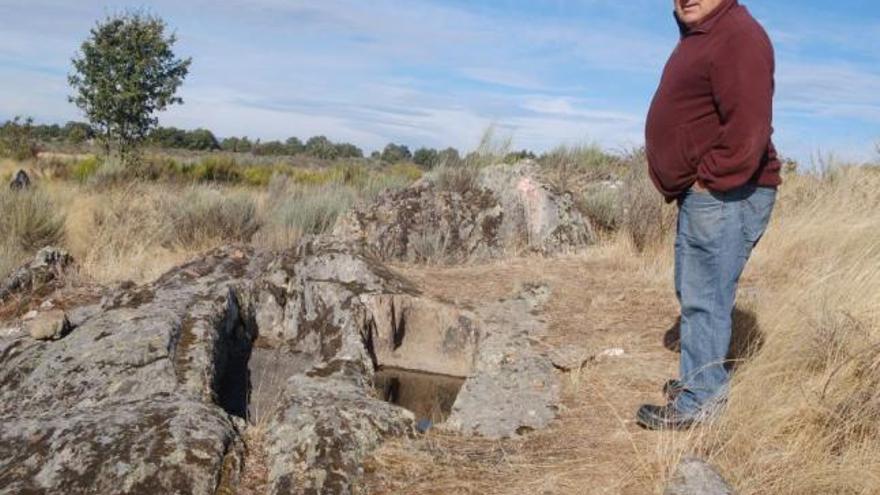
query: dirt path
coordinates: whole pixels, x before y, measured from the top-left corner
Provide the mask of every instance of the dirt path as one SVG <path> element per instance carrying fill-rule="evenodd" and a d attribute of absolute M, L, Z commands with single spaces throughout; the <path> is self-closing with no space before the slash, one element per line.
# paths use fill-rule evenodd
<path fill-rule="evenodd" d="M 522 282 L 542 282 L 549 285 L 553 295 L 544 310 L 550 329 L 541 346 L 575 346 L 588 355 L 596 355 L 607 349 L 622 348 L 625 353 L 618 357 L 603 357 L 587 364 L 579 371 L 559 374 L 566 388 L 560 417 L 551 428 L 514 440 L 490 441 L 433 433 L 419 439 L 387 442 L 367 464 L 367 493 L 385 494 L 641 494 L 657 492 L 669 463 L 663 451 L 676 440 L 673 435 L 642 431 L 633 421 L 635 409 L 645 401 L 661 401 L 660 387 L 665 379 L 676 375 L 678 355 L 662 347 L 664 334 L 674 321 L 677 309 L 669 283 L 639 275 L 639 269 L 589 254 L 558 259 L 527 258 L 471 267 L 432 268 L 397 266 L 427 292 L 466 305 L 511 295 Z"/>

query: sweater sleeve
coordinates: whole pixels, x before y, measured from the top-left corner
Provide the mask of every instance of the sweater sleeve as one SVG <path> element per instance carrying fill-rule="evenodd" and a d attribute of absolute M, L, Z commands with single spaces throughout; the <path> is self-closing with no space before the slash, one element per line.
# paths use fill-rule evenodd
<path fill-rule="evenodd" d="M 709 69 L 713 94 L 721 121 L 721 135 L 712 148 L 700 158 L 697 173 L 698 177 L 707 188 L 722 191 L 733 189 L 746 183 L 757 171 L 768 148 L 772 131 L 772 101 L 774 89 L 774 56 L 769 40 L 763 32 L 757 33 L 750 30 L 742 30 L 730 36 L 718 48 L 718 53 Z"/>

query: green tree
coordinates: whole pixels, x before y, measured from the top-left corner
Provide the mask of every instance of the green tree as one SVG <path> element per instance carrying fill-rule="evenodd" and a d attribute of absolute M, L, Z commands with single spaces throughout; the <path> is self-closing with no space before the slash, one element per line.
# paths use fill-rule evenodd
<path fill-rule="evenodd" d="M 0 128 L 0 156 L 12 158 L 16 160 L 23 160 L 35 158 L 37 155 L 38 149 L 34 134 L 32 118 L 23 118 L 17 116 L 6 122 Z"/>
<path fill-rule="evenodd" d="M 234 137 L 228 137 L 223 139 L 220 145 L 221 149 L 225 151 L 238 152 L 248 152 L 252 150 L 253 146 L 250 140 L 246 136 L 241 138 L 232 136 Z"/>
<path fill-rule="evenodd" d="M 266 156 L 278 156 L 287 154 L 287 148 L 285 144 L 276 140 L 260 143 L 254 147 L 252 154 Z"/>
<path fill-rule="evenodd" d="M 186 141 L 186 131 L 173 127 L 158 127 L 150 131 L 148 138 L 149 142 L 159 147 L 166 148 L 184 148 Z"/>
<path fill-rule="evenodd" d="M 93 131 L 87 123 L 71 121 L 65 124 L 62 131 L 66 141 L 72 144 L 80 144 L 94 137 Z"/>
<path fill-rule="evenodd" d="M 422 167 L 428 169 L 433 168 L 437 163 L 439 155 L 438 151 L 434 149 L 424 148 L 420 148 L 413 154 L 413 162 Z"/>
<path fill-rule="evenodd" d="M 208 151 L 220 149 L 220 146 L 217 139 L 211 131 L 203 128 L 199 128 L 185 133 L 184 142 L 184 148 L 191 150 Z"/>
<path fill-rule="evenodd" d="M 324 136 L 316 136 L 311 138 L 306 142 L 305 149 L 306 153 L 311 156 L 317 158 L 331 160 L 336 159 L 338 151 L 332 142 Z"/>
<path fill-rule="evenodd" d="M 305 146 L 299 138 L 295 137 L 290 137 L 285 141 L 285 145 L 287 149 L 287 153 L 291 155 L 299 154 L 305 151 Z"/>
<path fill-rule="evenodd" d="M 454 166 L 459 165 L 462 161 L 459 151 L 454 148 L 450 147 L 446 149 L 439 152 L 436 164 L 439 165 Z"/>
<path fill-rule="evenodd" d="M 136 12 L 111 16 L 96 24 L 72 61 L 74 71 L 68 78 L 74 93 L 70 98 L 85 114 L 95 132 L 102 140 L 107 154 L 115 148 L 124 162 L 128 162 L 149 131 L 157 125 L 155 113 L 163 110 L 170 105 L 182 103 L 182 99 L 175 95 L 188 72 L 192 59 L 178 59 L 171 49 L 177 40 L 175 34 L 166 34 L 166 24 L 161 18 Z"/>
<path fill-rule="evenodd" d="M 404 145 L 398 145 L 390 142 L 384 149 L 381 156 L 382 160 L 389 163 L 394 163 L 411 160 L 412 159 L 412 155 L 408 147 Z"/>
<path fill-rule="evenodd" d="M 363 158 L 363 153 L 361 149 L 354 145 L 349 143 L 337 143 L 335 145 L 336 153 L 338 158 Z"/>

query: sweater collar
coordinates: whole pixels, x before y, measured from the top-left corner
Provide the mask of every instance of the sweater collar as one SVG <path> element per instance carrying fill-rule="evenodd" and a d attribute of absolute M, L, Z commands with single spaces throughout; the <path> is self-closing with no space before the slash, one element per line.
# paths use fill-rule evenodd
<path fill-rule="evenodd" d="M 688 27 L 680 20 L 674 11 L 673 14 L 680 31 L 682 37 L 699 33 L 704 34 L 709 32 L 729 10 L 738 5 L 738 0 L 723 0 L 710 14 L 696 25 L 692 27 Z"/>

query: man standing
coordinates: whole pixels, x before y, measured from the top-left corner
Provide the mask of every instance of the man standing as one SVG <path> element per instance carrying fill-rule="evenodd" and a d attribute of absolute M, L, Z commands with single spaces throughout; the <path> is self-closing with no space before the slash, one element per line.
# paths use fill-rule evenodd
<path fill-rule="evenodd" d="M 667 382 L 668 405 L 642 405 L 637 414 L 638 424 L 651 429 L 682 429 L 709 417 L 725 397 L 729 378 L 726 363 L 731 337 L 732 314 L 738 280 L 749 256 L 766 228 L 775 201 L 780 165 L 771 139 L 774 60 L 773 48 L 765 31 L 737 0 L 674 0 L 675 15 L 682 36 L 666 65 L 646 121 L 646 148 L 651 179 L 668 202 L 677 201 L 679 210 L 675 254 L 675 290 L 681 306 L 680 343 L 680 379 Z"/>

